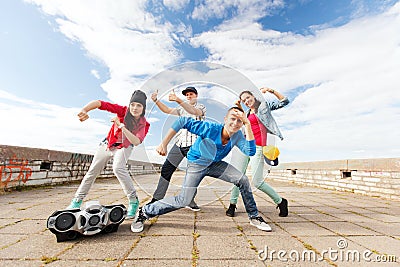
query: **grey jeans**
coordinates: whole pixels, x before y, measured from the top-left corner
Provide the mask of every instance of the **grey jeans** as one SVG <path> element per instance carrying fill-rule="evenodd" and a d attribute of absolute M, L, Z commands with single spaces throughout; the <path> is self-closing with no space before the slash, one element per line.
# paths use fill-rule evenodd
<path fill-rule="evenodd" d="M 107 144 L 103 141 L 99 146 L 99 147 L 95 154 L 92 162 L 88 170 L 75 194 L 75 198 L 78 200 L 81 200 L 85 198 L 98 175 L 99 175 L 106 165 L 109 160 L 113 157 L 113 171 L 120 183 L 126 196 L 130 199 L 136 198 L 136 191 L 132 180 L 128 171 L 126 167 L 127 162 L 132 152 L 133 148 L 132 145 L 126 148 L 114 149 L 111 150 L 107 148 Z"/>

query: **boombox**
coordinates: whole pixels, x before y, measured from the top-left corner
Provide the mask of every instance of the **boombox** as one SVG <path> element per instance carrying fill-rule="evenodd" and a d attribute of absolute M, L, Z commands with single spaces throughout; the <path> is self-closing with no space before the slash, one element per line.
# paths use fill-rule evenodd
<path fill-rule="evenodd" d="M 61 242 L 75 239 L 81 235 L 93 235 L 99 233 L 107 233 L 116 232 L 119 226 L 125 219 L 127 212 L 126 208 L 123 204 L 103 206 L 97 201 L 88 201 L 83 209 L 69 209 L 56 211 L 47 219 L 47 226 L 50 231 L 55 234 L 57 238 L 57 242 Z"/>

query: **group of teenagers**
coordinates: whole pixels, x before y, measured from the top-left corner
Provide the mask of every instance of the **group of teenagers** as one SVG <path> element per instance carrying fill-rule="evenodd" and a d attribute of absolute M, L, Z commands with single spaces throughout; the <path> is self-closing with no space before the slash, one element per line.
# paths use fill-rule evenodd
<path fill-rule="evenodd" d="M 240 93 L 238 102 L 226 112 L 223 123 L 205 121 L 206 107 L 197 101 L 198 97 L 198 92 L 195 87 L 187 87 L 181 92 L 185 96 L 186 102 L 177 96 L 173 90 L 169 95 L 169 100 L 178 103 L 177 107 L 171 108 L 158 99 L 158 90 L 151 94 L 151 99 L 163 113 L 178 116 L 156 150 L 162 156 L 168 155 L 162 167 L 157 187 L 150 202 L 139 208 L 139 200 L 134 185 L 127 168 L 127 162 L 134 147 L 142 143 L 149 130 L 150 125 L 145 116 L 147 96 L 144 92 L 137 90 L 133 92 L 128 107 L 100 100 L 91 101 L 81 109 L 78 115 L 79 121 L 86 121 L 89 117 L 88 113 L 92 110 L 98 109 L 110 112 L 116 115 L 112 120 L 112 126 L 107 136 L 100 144 L 94 156 L 91 164 L 68 208 L 80 208 L 85 197 L 96 179 L 112 157 L 113 171 L 118 179 L 128 200 L 128 206 L 126 219 L 133 219 L 131 226 L 132 232 L 141 232 L 147 219 L 174 211 L 186 207 L 196 211 L 200 210 L 195 201 L 198 186 L 205 176 L 213 177 L 233 184 L 229 207 L 226 211 L 227 216 L 234 217 L 239 194 L 240 193 L 251 224 L 264 232 L 273 230 L 259 214 L 248 177 L 246 175 L 246 168 L 250 165 L 253 185 L 259 190 L 265 193 L 276 203 L 279 210 L 279 216 L 284 217 L 288 216 L 288 201 L 280 196 L 273 188 L 264 181 L 264 162 L 263 147 L 267 145 L 267 134 L 272 134 L 283 140 L 282 135 L 270 111 L 285 107 L 290 101 L 276 90 L 265 87 L 260 89 L 261 93 L 269 93 L 274 95 L 278 100 L 270 101 L 257 99 L 251 91 L 244 91 Z M 175 196 L 165 197 L 172 175 L 185 157 L 187 158 L 187 167 L 180 193 Z M 241 151 L 232 155 L 231 163 L 227 163 L 224 159 L 235 146 Z M 167 145 L 175 136 L 175 142 L 168 152 Z M 245 105 L 249 109 L 244 111 L 241 104 Z"/>

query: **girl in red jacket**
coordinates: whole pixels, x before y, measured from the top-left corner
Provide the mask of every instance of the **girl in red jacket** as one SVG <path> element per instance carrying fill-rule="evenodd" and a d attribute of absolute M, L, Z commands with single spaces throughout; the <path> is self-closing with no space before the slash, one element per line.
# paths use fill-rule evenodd
<path fill-rule="evenodd" d="M 88 112 L 96 108 L 117 114 L 112 120 L 113 124 L 106 138 L 101 142 L 90 166 L 68 208 L 79 208 L 84 198 L 90 189 L 96 178 L 104 168 L 109 160 L 113 157 L 113 171 L 120 183 L 128 199 L 129 203 L 127 219 L 132 219 L 135 215 L 139 202 L 133 182 L 126 167 L 127 162 L 130 156 L 134 146 L 140 145 L 147 134 L 150 125 L 146 120 L 144 116 L 146 107 L 146 96 L 144 92 L 137 90 L 131 96 L 129 107 L 119 105 L 99 100 L 92 101 L 85 106 L 78 115 L 79 121 L 86 121 L 89 117 Z"/>

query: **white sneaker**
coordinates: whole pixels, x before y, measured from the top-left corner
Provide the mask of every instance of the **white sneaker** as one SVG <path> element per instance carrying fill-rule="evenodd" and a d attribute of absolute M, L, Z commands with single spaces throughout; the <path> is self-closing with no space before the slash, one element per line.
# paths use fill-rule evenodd
<path fill-rule="evenodd" d="M 140 208 L 136 220 L 133 221 L 131 225 L 131 231 L 135 233 L 138 233 L 143 231 L 144 227 L 144 222 L 148 219 L 147 217 L 142 210 L 142 208 Z"/>
<path fill-rule="evenodd" d="M 261 216 L 259 216 L 250 219 L 250 224 L 256 227 L 261 230 L 269 232 L 273 231 L 272 230 L 272 229 L 264 220 Z"/>
<path fill-rule="evenodd" d="M 192 203 L 185 207 L 185 208 L 189 209 L 193 211 L 199 211 L 201 210 L 196 203 Z"/>

